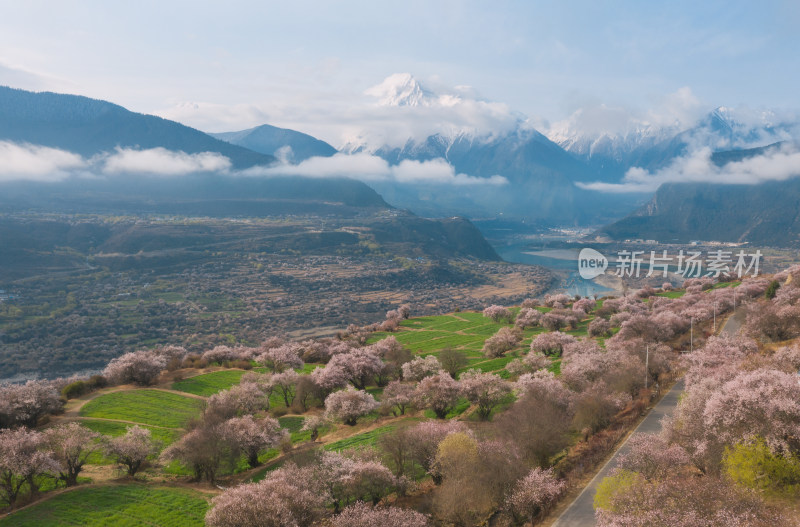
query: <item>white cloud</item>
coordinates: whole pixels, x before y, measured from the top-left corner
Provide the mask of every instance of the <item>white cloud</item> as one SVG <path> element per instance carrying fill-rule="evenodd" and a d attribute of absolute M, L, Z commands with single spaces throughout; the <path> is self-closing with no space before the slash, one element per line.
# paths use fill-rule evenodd
<path fill-rule="evenodd" d="M 425 161 L 404 160 L 397 165 L 391 165 L 382 158 L 365 153 L 349 155 L 339 154 L 329 157 L 313 157 L 297 165 L 285 163 L 279 165 L 255 167 L 241 171 L 231 170 L 231 160 L 217 153 L 207 152 L 194 154 L 157 148 L 144 150 L 117 148 L 114 152 L 97 155 L 88 160 L 76 154 L 62 150 L 34 145 L 0 142 L 0 182 L 18 180 L 42 181 L 49 182 L 63 180 L 71 176 L 88 177 L 113 177 L 121 174 L 172 177 L 204 172 L 209 172 L 256 177 L 291 175 L 323 178 L 330 177 L 347 177 L 367 182 L 378 181 L 393 181 L 400 184 L 456 185 L 503 185 L 509 181 L 497 174 L 486 179 L 459 173 L 444 158 Z"/>
<path fill-rule="evenodd" d="M 436 159 L 428 161 L 419 161 L 405 160 L 397 165 L 391 165 L 382 158 L 368 154 L 337 154 L 331 157 L 314 157 L 295 165 L 283 165 L 267 167 L 257 167 L 243 171 L 242 175 L 253 176 L 265 176 L 292 175 L 312 177 L 348 177 L 367 182 L 380 181 L 392 181 L 403 184 L 480 185 L 502 185 L 508 183 L 507 179 L 499 175 L 495 175 L 489 178 L 481 178 L 458 173 L 445 159 Z"/>
<path fill-rule="evenodd" d="M 712 161 L 712 151 L 708 147 L 699 149 L 684 157 L 678 158 L 667 167 L 653 172 L 637 167 L 629 169 L 621 183 L 576 183 L 582 188 L 604 192 L 626 193 L 633 192 L 654 192 L 662 183 L 700 182 L 723 184 L 755 184 L 767 181 L 779 181 L 800 175 L 800 152 L 796 146 L 785 145 L 768 150 L 766 153 L 739 161 L 731 162 L 720 167 Z"/>
<path fill-rule="evenodd" d="M 190 154 L 180 151 L 172 151 L 159 147 L 151 149 L 140 150 L 125 148 L 117 148 L 114 153 L 104 158 L 102 162 L 103 172 L 110 174 L 129 173 L 174 176 L 200 172 L 227 172 L 231 167 L 231 163 L 228 158 L 218 153 L 206 152 L 194 154 Z"/>
<path fill-rule="evenodd" d="M 86 160 L 80 155 L 65 150 L 35 145 L 0 141 L 0 182 L 21 180 L 51 182 L 64 180 L 72 176 L 86 177 L 111 176 L 127 173 L 156 176 L 180 176 L 193 173 L 206 172 L 229 173 L 231 168 L 230 160 L 218 153 L 208 152 L 190 154 L 180 151 L 172 151 L 161 148 L 138 150 L 126 148 L 118 148 L 112 153 L 101 154 Z"/>
<path fill-rule="evenodd" d="M 437 133 L 449 135 L 468 133 L 478 136 L 495 136 L 513 130 L 523 118 L 506 104 L 482 100 L 471 87 L 462 86 L 447 88 L 436 82 L 434 92 L 408 74 L 395 74 L 363 93 L 333 98 L 322 96 L 315 97 L 298 95 L 298 101 L 241 105 L 225 105 L 201 102 L 182 102 L 156 112 L 157 115 L 211 132 L 234 131 L 263 124 L 268 124 L 297 130 L 325 140 L 337 148 L 361 146 L 371 151 L 385 145 L 401 147 L 410 139 L 419 141 Z"/>
<path fill-rule="evenodd" d="M 88 164 L 81 156 L 63 150 L 35 145 L 6 142 L 0 142 L 0 181 L 26 180 L 39 181 L 56 181 L 64 179 L 74 172 L 85 168 Z"/>
<path fill-rule="evenodd" d="M 702 103 L 694 94 L 690 88 L 685 86 L 655 101 L 655 106 L 646 112 L 644 120 L 653 125 L 661 127 L 672 127 L 683 129 L 692 125 L 708 111 L 708 106 Z"/>
<path fill-rule="evenodd" d="M 644 111 L 622 105 L 611 105 L 594 100 L 585 102 L 566 119 L 554 123 L 543 132 L 554 142 L 561 143 L 573 141 L 580 137 L 593 139 L 604 136 L 623 138 L 632 133 L 650 135 L 657 135 L 666 129 L 674 133 L 687 129 L 695 124 L 710 108 L 699 101 L 689 87 L 682 87 L 676 91 L 654 101 L 654 106 Z"/>

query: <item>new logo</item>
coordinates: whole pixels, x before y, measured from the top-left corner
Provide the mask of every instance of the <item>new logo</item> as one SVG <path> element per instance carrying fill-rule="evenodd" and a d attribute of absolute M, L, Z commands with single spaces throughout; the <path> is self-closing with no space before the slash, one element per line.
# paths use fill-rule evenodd
<path fill-rule="evenodd" d="M 604 273 L 608 266 L 608 261 L 604 255 L 593 249 L 589 248 L 585 248 L 580 251 L 578 261 L 578 270 L 580 275 L 583 279 L 590 280 Z"/>

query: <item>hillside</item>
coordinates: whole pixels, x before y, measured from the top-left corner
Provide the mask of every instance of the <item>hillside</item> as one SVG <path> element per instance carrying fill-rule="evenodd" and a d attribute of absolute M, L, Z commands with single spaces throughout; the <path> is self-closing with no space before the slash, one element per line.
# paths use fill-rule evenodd
<path fill-rule="evenodd" d="M 751 185 L 728 185 L 705 183 L 674 183 L 662 185 L 648 203 L 626 218 L 603 228 L 600 232 L 616 240 L 633 239 L 652 239 L 660 241 L 685 243 L 694 240 L 736 242 L 745 242 L 776 247 L 795 247 L 800 245 L 800 180 L 796 177 L 785 181 L 774 181 Z M 711 158 L 719 166 L 764 153 L 773 146 L 745 150 L 718 152 Z"/>
<path fill-rule="evenodd" d="M 162 214 L 219 217 L 239 217 L 274 216 L 291 214 L 312 215 L 352 216 L 378 209 L 389 209 L 389 205 L 372 189 L 360 181 L 344 178 L 311 179 L 300 177 L 243 177 L 209 174 L 170 178 L 160 178 L 143 176 L 79 179 L 48 183 L 19 181 L 0 183 L 0 212 L 16 212 L 25 211 L 100 214 Z"/>
<path fill-rule="evenodd" d="M 3 434 L 42 456 L 61 456 L 57 447 L 68 439 L 82 461 L 74 476 L 46 477 L 51 465 L 33 468 L 36 477 L 0 503 L 0 526 L 58 523 L 105 525 L 111 520 L 128 524 L 225 525 L 216 519 L 246 516 L 249 525 L 291 503 L 293 514 L 311 517 L 304 525 L 381 525 L 369 511 L 390 511 L 402 526 L 478 525 L 490 516 L 512 526 L 520 516 L 546 522 L 555 517 L 621 444 L 640 456 L 618 460 L 627 471 L 654 473 L 652 483 L 643 478 L 605 490 L 606 501 L 629 491 L 646 492 L 669 477 L 690 490 L 724 487 L 708 505 L 696 506 L 690 492 L 674 493 L 688 507 L 737 511 L 741 496 L 749 496 L 749 508 L 737 518 L 749 518 L 751 510 L 771 512 L 776 525 L 786 525 L 796 489 L 774 478 L 764 480 L 771 468 L 742 466 L 729 459 L 687 455 L 695 437 L 710 438 L 716 448 L 740 448 L 749 431 L 780 439 L 783 422 L 795 428 L 800 409 L 794 402 L 798 389 L 794 375 L 797 349 L 783 347 L 764 359 L 757 344 L 715 337 L 716 318 L 732 312 L 735 298 L 771 313 L 787 308 L 779 303 L 798 297 L 795 290 L 766 303 L 762 298 L 769 280 L 749 278 L 739 283 L 697 280 L 683 291 L 642 291 L 624 298 L 574 299 L 564 295 L 545 295 L 544 305 L 528 298 L 520 307 L 491 306 L 482 312 L 460 310 L 419 317 L 408 304 L 388 313 L 385 322 L 350 327 L 335 337 L 292 342 L 273 334 L 259 346 L 221 345 L 191 353 L 179 346 L 162 346 L 121 356 L 96 376 L 72 382 L 40 381 L 0 388 L 9 403 L 0 409 L 0 426 L 19 426 Z M 652 403 L 684 373 L 677 368 L 688 361 L 678 357 L 691 338 L 695 348 L 688 360 L 689 372 L 671 391 L 687 391 L 670 413 L 693 434 L 647 435 L 638 425 Z M 542 507 L 524 509 L 508 498 L 524 491 L 536 496 L 545 485 L 555 486 Z M 707 412 L 725 413 L 736 428 L 701 421 L 692 429 L 698 405 Z M 763 485 L 787 492 L 786 504 L 744 490 Z M 720 410 L 700 379 L 728 396 Z M 732 477 L 722 480 L 700 472 L 704 468 L 727 471 Z M 310 487 L 318 497 L 308 505 L 295 498 Z M 56 448 L 44 450 L 33 428 L 39 428 Z M 799 333 L 789 318 L 772 328 Z M 771 457 L 779 467 L 791 467 L 792 458 Z M 134 454 L 113 447 L 119 443 L 139 446 Z M 796 290 L 786 271 L 775 278 Z M 744 404 L 756 405 L 758 412 L 736 412 Z M 359 523 L 347 521 L 357 512 L 370 520 Z M 653 507 L 634 501 L 638 515 Z M 665 449 L 682 454 L 674 460 L 663 455 Z M 465 503 L 463 495 L 487 497 Z M 748 331 L 758 328 L 747 316 Z M 355 502 L 374 502 L 375 510 Z M 289 524 L 280 517 L 269 525 Z M 229 500 L 241 494 L 253 499 Z"/>
<path fill-rule="evenodd" d="M 269 125 L 263 125 L 242 131 L 208 134 L 213 137 L 260 153 L 280 158 L 288 162 L 298 163 L 311 157 L 328 157 L 333 155 L 338 151 L 333 147 L 325 142 L 303 133 L 288 129 L 279 128 Z"/>
<path fill-rule="evenodd" d="M 693 240 L 741 242 L 779 247 L 795 247 L 800 245 L 800 180 L 794 179 L 784 182 L 770 182 L 757 185 L 663 184 L 649 203 L 630 216 L 606 227 L 599 231 L 614 239 L 619 240 L 639 238 L 670 242 L 686 243 Z"/>
<path fill-rule="evenodd" d="M 259 342 L 266 327 L 282 332 L 314 335 L 334 333 L 352 322 L 361 323 L 380 317 L 400 301 L 413 301 L 425 312 L 480 306 L 490 301 L 516 301 L 549 290 L 554 277 L 543 268 L 502 263 L 475 226 L 465 219 L 430 220 L 397 211 L 380 209 L 369 215 L 364 210 L 352 217 L 326 215 L 234 218 L 158 218 L 40 214 L 0 215 L 0 237 L 5 245 L 0 253 L 0 287 L 13 297 L 0 302 L 0 378 L 32 375 L 61 376 L 98 367 L 120 351 L 137 349 L 153 341 L 184 342 L 187 347 L 220 345 L 235 337 L 242 342 Z"/>
<path fill-rule="evenodd" d="M 37 93 L 0 86 L 0 140 L 27 143 L 62 149 L 88 157 L 105 152 L 111 152 L 117 147 L 129 147 L 138 149 L 161 148 L 189 153 L 217 152 L 229 158 L 234 168 L 243 168 L 273 163 L 275 158 L 216 139 L 198 130 L 155 116 L 135 113 L 115 104 L 80 96 L 44 92 Z"/>
<path fill-rule="evenodd" d="M 236 170 L 273 164 L 275 157 L 220 140 L 192 128 L 155 116 L 138 114 L 111 103 L 79 96 L 50 93 L 38 93 L 0 87 L 0 140 L 18 144 L 52 147 L 81 156 L 88 164 L 80 172 L 62 174 L 55 168 L 36 177 L 10 169 L 11 173 L 0 178 L 0 211 L 54 211 L 70 213 L 133 214 L 177 214 L 211 216 L 261 216 L 287 214 L 326 214 L 352 216 L 364 208 L 388 208 L 382 198 L 364 183 L 344 178 L 311 179 L 299 177 L 238 177 Z M 162 156 L 207 153 L 218 154 L 229 160 L 233 175 L 226 170 L 159 175 L 149 171 L 154 162 L 141 163 L 119 173 L 106 174 L 99 161 L 119 148 L 128 148 L 134 151 L 158 149 Z M 297 137 L 302 136 L 312 143 L 317 140 L 291 131 L 281 131 L 300 152 L 306 151 L 299 145 Z M 262 128 L 248 131 L 255 138 L 263 138 L 266 131 Z M 156 157 L 155 164 L 163 164 L 166 160 Z"/>

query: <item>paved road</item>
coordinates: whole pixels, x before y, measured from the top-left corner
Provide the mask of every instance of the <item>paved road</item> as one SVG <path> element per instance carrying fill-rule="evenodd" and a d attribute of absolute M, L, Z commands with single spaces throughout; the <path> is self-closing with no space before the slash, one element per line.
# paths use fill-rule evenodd
<path fill-rule="evenodd" d="M 597 485 L 612 469 L 616 467 L 620 456 L 625 455 L 629 450 L 629 444 L 627 439 L 609 461 L 603 467 L 553 525 L 553 527 L 578 527 L 595 526 L 595 520 L 593 502 Z M 679 397 L 684 389 L 684 382 L 681 378 L 650 412 L 631 435 L 639 433 L 655 433 L 660 432 L 661 428 L 660 422 L 663 417 L 672 413 L 677 405 Z"/>
<path fill-rule="evenodd" d="M 743 309 L 739 309 L 738 311 L 727 319 L 720 332 L 722 334 L 726 334 L 730 336 L 734 336 L 739 330 L 744 323 L 746 318 L 746 314 Z"/>
<path fill-rule="evenodd" d="M 628 439 L 609 460 L 553 525 L 553 527 L 590 527 L 596 525 L 593 506 L 593 502 L 597 485 L 617 465 L 619 457 L 626 454 L 629 450 Z M 631 435 L 639 433 L 657 433 L 661 431 L 661 426 L 660 422 L 663 417 L 671 414 L 677 405 L 678 400 L 684 389 L 684 382 L 682 378 L 673 387 L 651 411 Z M 745 320 L 745 314 L 744 310 L 740 310 L 727 319 L 720 332 L 732 336 L 736 334 Z"/>

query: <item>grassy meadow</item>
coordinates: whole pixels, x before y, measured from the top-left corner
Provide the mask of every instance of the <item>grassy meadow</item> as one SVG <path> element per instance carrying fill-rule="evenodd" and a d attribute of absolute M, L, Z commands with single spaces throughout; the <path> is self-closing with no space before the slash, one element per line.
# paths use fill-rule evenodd
<path fill-rule="evenodd" d="M 129 527 L 138 526 L 191 527 L 204 525 L 204 518 L 209 503 L 203 495 L 190 489 L 139 484 L 126 484 L 97 487 L 80 487 L 61 493 L 0 520 L 0 526 L 7 527 L 68 525 Z"/>
<path fill-rule="evenodd" d="M 80 416 L 87 417 L 124 421 L 164 428 L 183 428 L 190 419 L 199 415 L 202 404 L 200 400 L 168 392 L 152 389 L 139 389 L 135 390 L 111 392 L 100 396 L 86 403 L 80 410 Z"/>

